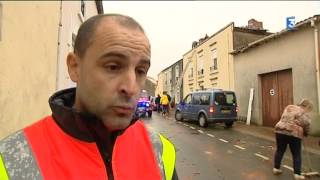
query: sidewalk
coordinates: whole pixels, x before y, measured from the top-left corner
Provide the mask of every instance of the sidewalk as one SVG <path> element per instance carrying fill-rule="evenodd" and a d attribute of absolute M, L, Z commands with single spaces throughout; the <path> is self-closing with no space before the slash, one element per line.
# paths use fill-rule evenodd
<path fill-rule="evenodd" d="M 245 122 L 241 121 L 236 121 L 233 126 L 233 129 L 242 133 L 265 139 L 270 141 L 275 142 L 275 138 L 274 129 L 275 128 L 262 126 L 252 125 L 246 125 Z M 304 139 L 304 144 L 307 151 L 312 153 L 315 154 L 320 155 L 320 147 L 319 145 L 320 137 L 317 137 L 309 136 L 305 138 Z M 171 109 L 170 112 L 169 116 L 174 120 L 174 109 Z"/>
<path fill-rule="evenodd" d="M 265 139 L 275 142 L 275 138 L 274 129 L 275 128 L 262 126 L 252 125 L 247 125 L 243 122 L 238 121 L 234 124 L 233 129 L 242 133 L 254 136 Z M 307 151 L 315 154 L 320 155 L 320 148 L 319 143 L 320 137 L 307 136 L 304 140 L 305 147 Z"/>

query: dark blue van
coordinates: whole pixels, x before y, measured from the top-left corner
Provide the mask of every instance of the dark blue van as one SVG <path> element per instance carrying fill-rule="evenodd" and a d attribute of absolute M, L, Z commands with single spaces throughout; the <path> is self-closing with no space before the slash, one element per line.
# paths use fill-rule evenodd
<path fill-rule="evenodd" d="M 233 123 L 237 120 L 237 114 L 238 110 L 235 92 L 231 91 L 227 91 L 220 89 L 209 89 L 211 90 L 200 91 L 189 93 L 178 106 L 175 113 L 175 118 L 177 121 L 181 121 L 184 119 L 195 121 L 197 121 L 201 127 L 207 127 L 209 123 L 225 123 L 226 127 L 232 127 Z"/>

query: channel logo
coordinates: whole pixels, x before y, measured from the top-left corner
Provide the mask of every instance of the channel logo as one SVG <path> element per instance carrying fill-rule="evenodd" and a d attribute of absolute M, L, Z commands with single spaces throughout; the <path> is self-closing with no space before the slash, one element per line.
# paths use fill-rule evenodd
<path fill-rule="evenodd" d="M 287 17 L 286 20 L 286 27 L 288 30 L 292 30 L 294 28 L 295 24 L 295 17 L 293 16 L 289 17 Z"/>

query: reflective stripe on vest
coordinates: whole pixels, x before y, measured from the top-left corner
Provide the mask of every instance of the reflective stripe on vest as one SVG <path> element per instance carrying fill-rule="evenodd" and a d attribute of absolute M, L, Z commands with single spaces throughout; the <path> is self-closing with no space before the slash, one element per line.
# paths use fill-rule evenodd
<path fill-rule="evenodd" d="M 3 180 L 8 180 L 9 179 L 7 174 L 5 166 L 3 160 L 1 153 L 0 154 L 0 179 Z"/>
<path fill-rule="evenodd" d="M 6 175 L 8 179 L 34 179 L 32 180 L 42 179 L 40 172 L 35 159 L 23 131 L 19 131 L 14 134 L 9 136 L 6 138 L 0 141 L 0 153 L 2 156 L 0 163 L 0 179 L 2 180 Z"/>
<path fill-rule="evenodd" d="M 173 175 L 175 164 L 175 160 L 176 156 L 175 155 L 175 149 L 173 145 L 170 141 L 160 134 L 159 135 L 163 145 L 162 160 L 164 165 L 165 173 L 166 180 L 171 180 Z"/>
<path fill-rule="evenodd" d="M 162 179 L 165 180 L 171 180 L 173 175 L 173 173 L 175 166 L 175 158 L 176 158 L 174 145 L 167 139 L 159 133 L 156 133 L 150 126 L 146 126 L 147 129 L 154 149 L 156 158 L 158 162 L 158 165 L 162 175 Z"/>

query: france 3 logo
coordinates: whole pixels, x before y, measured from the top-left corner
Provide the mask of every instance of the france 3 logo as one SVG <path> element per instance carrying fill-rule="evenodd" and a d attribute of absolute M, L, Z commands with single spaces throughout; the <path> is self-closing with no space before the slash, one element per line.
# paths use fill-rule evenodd
<path fill-rule="evenodd" d="M 286 28 L 289 30 L 293 30 L 295 26 L 295 16 L 290 16 L 292 17 L 287 17 L 286 20 Z"/>

